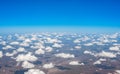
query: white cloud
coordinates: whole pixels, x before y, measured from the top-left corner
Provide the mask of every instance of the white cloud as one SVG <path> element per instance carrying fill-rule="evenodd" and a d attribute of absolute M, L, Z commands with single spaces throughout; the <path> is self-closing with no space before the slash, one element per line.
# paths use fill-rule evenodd
<path fill-rule="evenodd" d="M 19 45 L 19 42 L 11 42 L 10 45 Z"/>
<path fill-rule="evenodd" d="M 45 72 L 44 72 L 39 69 L 29 69 L 31 70 L 27 70 L 29 71 L 24 73 L 25 74 L 45 74 Z"/>
<path fill-rule="evenodd" d="M 94 44 L 92 43 L 88 43 L 83 45 L 87 46 L 92 46 Z"/>
<path fill-rule="evenodd" d="M 115 70 L 115 74 L 120 74 L 120 70 Z"/>
<path fill-rule="evenodd" d="M 30 53 L 26 54 L 20 54 L 16 57 L 16 61 L 36 61 L 38 58 Z"/>
<path fill-rule="evenodd" d="M 112 46 L 114 47 L 110 47 L 109 50 L 116 51 L 120 51 L 118 46 Z"/>
<path fill-rule="evenodd" d="M 77 61 L 72 61 L 68 63 L 71 65 L 79 65 L 79 62 Z"/>
<path fill-rule="evenodd" d="M 25 50 L 25 48 L 21 47 L 20 47 L 16 50 L 19 52 L 24 52 Z"/>
<path fill-rule="evenodd" d="M 3 52 L 1 50 L 0 52 L 0 58 L 4 57 L 3 56 Z"/>
<path fill-rule="evenodd" d="M 22 63 L 22 67 L 25 68 L 34 68 L 35 66 L 35 65 L 27 61 L 25 61 Z"/>
<path fill-rule="evenodd" d="M 72 58 L 76 57 L 72 54 L 64 53 L 59 53 L 54 55 L 57 57 L 66 58 Z"/>
<path fill-rule="evenodd" d="M 76 43 L 80 43 L 80 39 L 76 39 L 72 42 Z"/>
<path fill-rule="evenodd" d="M 80 46 L 75 46 L 75 49 L 80 49 L 82 47 Z"/>
<path fill-rule="evenodd" d="M 101 42 L 96 42 L 97 45 L 105 45 Z"/>
<path fill-rule="evenodd" d="M 92 64 L 96 65 L 94 64 L 100 64 L 104 61 L 106 61 L 106 59 L 103 59 L 101 58 Z"/>
<path fill-rule="evenodd" d="M 61 44 L 55 43 L 56 44 L 52 45 L 52 47 L 61 48 L 63 46 Z"/>
<path fill-rule="evenodd" d="M 5 50 L 9 49 L 13 49 L 13 47 L 9 45 L 6 46 L 2 48 Z"/>
<path fill-rule="evenodd" d="M 41 49 L 39 49 L 35 51 L 35 54 L 45 54 L 45 51 Z"/>
<path fill-rule="evenodd" d="M 98 60 L 92 64 L 95 64 L 93 65 L 98 64 L 100 64 L 103 63 L 99 60 Z"/>
<path fill-rule="evenodd" d="M 31 40 L 29 39 L 25 39 L 24 42 L 27 43 L 31 42 Z"/>
<path fill-rule="evenodd" d="M 91 39 L 87 36 L 86 36 L 82 38 L 82 41 L 86 41 Z"/>
<path fill-rule="evenodd" d="M 4 41 L 0 41 L 1 46 L 2 45 L 6 45 L 6 42 Z"/>
<path fill-rule="evenodd" d="M 12 53 L 7 52 L 5 55 L 8 56 L 13 56 L 18 53 L 14 50 Z"/>
<path fill-rule="evenodd" d="M 112 58 L 116 57 L 116 54 L 115 54 L 111 52 L 107 52 L 103 51 L 97 54 L 96 55 L 96 56 L 103 57 Z"/>
<path fill-rule="evenodd" d="M 61 41 L 57 39 L 47 38 L 46 44 L 47 43 L 61 43 Z"/>
<path fill-rule="evenodd" d="M 110 38 L 117 38 L 118 37 L 118 33 L 114 33 L 116 34 L 110 35 Z"/>
<path fill-rule="evenodd" d="M 48 69 L 53 68 L 54 67 L 53 63 L 48 63 L 50 64 L 45 64 L 44 63 L 43 68 Z"/>
<path fill-rule="evenodd" d="M 85 50 L 85 51 L 82 53 L 91 55 L 95 56 L 95 54 L 93 52 Z"/>
<path fill-rule="evenodd" d="M 53 48 L 48 46 L 45 48 L 46 52 L 50 52 L 54 49 Z"/>
<path fill-rule="evenodd" d="M 29 45 L 29 43 L 25 42 L 21 43 L 20 42 L 20 46 L 28 47 Z"/>
<path fill-rule="evenodd" d="M 19 35 L 18 40 L 25 40 L 25 37 L 24 36 L 20 36 Z"/>

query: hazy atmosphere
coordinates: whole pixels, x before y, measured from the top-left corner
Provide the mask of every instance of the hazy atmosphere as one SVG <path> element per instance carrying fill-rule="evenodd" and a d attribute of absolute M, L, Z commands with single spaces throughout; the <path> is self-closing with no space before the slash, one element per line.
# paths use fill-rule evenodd
<path fill-rule="evenodd" d="M 120 74 L 120 0 L 0 0 L 0 74 Z"/>

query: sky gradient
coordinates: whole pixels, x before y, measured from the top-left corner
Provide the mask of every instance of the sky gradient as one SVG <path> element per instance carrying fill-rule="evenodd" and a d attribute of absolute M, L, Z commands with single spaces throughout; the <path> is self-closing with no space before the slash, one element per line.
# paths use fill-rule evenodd
<path fill-rule="evenodd" d="M 100 31 L 103 27 L 105 30 L 105 27 L 107 32 L 109 28 L 110 31 L 119 31 L 120 27 L 120 0 L 0 0 L 0 31 L 3 32 L 15 29 L 16 32 L 19 28 L 20 29 L 19 31 L 24 28 L 26 30 L 28 29 L 33 31 L 37 29 L 45 30 L 46 28 L 49 32 L 50 29 L 54 31 L 57 31 L 59 28 L 59 31 L 67 31 L 66 29 L 73 31 L 76 30 L 76 31 L 80 31 L 81 28 L 84 28 L 89 29 L 87 28 L 93 29 L 93 28 L 97 30 L 99 28 Z"/>

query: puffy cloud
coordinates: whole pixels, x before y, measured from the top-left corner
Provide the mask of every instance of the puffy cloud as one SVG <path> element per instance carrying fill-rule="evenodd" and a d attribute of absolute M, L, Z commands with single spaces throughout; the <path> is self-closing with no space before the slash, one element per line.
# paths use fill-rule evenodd
<path fill-rule="evenodd" d="M 94 44 L 99 45 L 105 45 L 101 42 L 93 42 Z"/>
<path fill-rule="evenodd" d="M 56 44 L 52 45 L 52 47 L 61 48 L 63 46 L 61 44 L 55 43 Z"/>
<path fill-rule="evenodd" d="M 18 53 L 14 50 L 12 53 L 7 52 L 5 55 L 8 56 L 13 56 Z"/>
<path fill-rule="evenodd" d="M 87 46 L 92 46 L 94 44 L 92 43 L 88 43 L 83 45 Z"/>
<path fill-rule="evenodd" d="M 76 57 L 72 54 L 64 53 L 59 53 L 54 55 L 57 57 L 66 58 L 72 58 Z"/>
<path fill-rule="evenodd" d="M 53 68 L 54 67 L 53 63 L 48 63 L 50 64 L 45 64 L 44 63 L 43 68 L 48 69 Z"/>
<path fill-rule="evenodd" d="M 47 38 L 47 42 L 45 43 L 58 43 L 56 42 L 61 43 L 61 41 L 57 39 L 55 39 Z"/>
<path fill-rule="evenodd" d="M 25 39 L 24 42 L 27 43 L 31 42 L 31 40 L 29 39 Z"/>
<path fill-rule="evenodd" d="M 80 39 L 76 39 L 72 42 L 76 43 L 80 43 Z"/>
<path fill-rule="evenodd" d="M 115 74 L 120 74 L 120 70 L 115 70 Z"/>
<path fill-rule="evenodd" d="M 95 57 L 95 54 L 93 52 L 85 50 L 83 53 L 85 54 L 94 55 Z"/>
<path fill-rule="evenodd" d="M 0 58 L 4 57 L 3 56 L 3 52 L 1 50 L 0 52 Z"/>
<path fill-rule="evenodd" d="M 110 38 L 117 38 L 118 37 L 118 33 L 114 33 L 116 34 L 110 35 Z"/>
<path fill-rule="evenodd" d="M 107 52 L 103 51 L 97 54 L 96 55 L 96 56 L 103 57 L 112 58 L 116 57 L 116 54 L 115 54 L 111 52 Z"/>
<path fill-rule="evenodd" d="M 23 36 L 17 36 L 18 38 L 18 40 L 25 40 L 25 37 Z"/>
<path fill-rule="evenodd" d="M 101 62 L 102 61 L 98 60 L 92 64 L 95 64 L 93 65 L 97 64 L 101 64 Z"/>
<path fill-rule="evenodd" d="M 110 47 L 109 50 L 116 51 L 120 51 L 118 46 L 112 46 L 114 47 Z"/>
<path fill-rule="evenodd" d="M 20 46 L 28 47 L 29 45 L 29 43 L 25 42 L 21 43 L 20 42 Z"/>
<path fill-rule="evenodd" d="M 25 74 L 45 74 L 45 72 L 44 72 L 39 69 L 29 69 L 31 70 L 27 70 L 29 71 L 24 73 Z"/>
<path fill-rule="evenodd" d="M 16 61 L 36 61 L 38 58 L 30 53 L 26 54 L 20 54 L 16 57 Z"/>
<path fill-rule="evenodd" d="M 4 41 L 0 41 L 1 46 L 2 45 L 6 45 L 6 42 Z"/>
<path fill-rule="evenodd" d="M 39 49 L 35 51 L 35 54 L 44 54 L 46 52 L 44 50 L 40 49 Z"/>
<path fill-rule="evenodd" d="M 19 42 L 11 42 L 10 45 L 19 45 Z"/>
<path fill-rule="evenodd" d="M 22 63 L 22 67 L 25 68 L 34 68 L 35 67 L 34 64 L 31 63 L 27 61 L 25 61 Z"/>
<path fill-rule="evenodd" d="M 20 47 L 16 50 L 19 52 L 24 52 L 25 50 L 25 48 L 21 47 Z"/>
<path fill-rule="evenodd" d="M 45 48 L 46 52 L 50 52 L 54 49 L 53 48 L 48 46 Z"/>
<path fill-rule="evenodd" d="M 104 61 L 106 61 L 106 59 L 103 59 L 101 58 L 92 64 L 96 65 L 94 64 L 100 64 Z"/>
<path fill-rule="evenodd" d="M 68 63 L 70 64 L 68 65 L 84 65 L 84 63 L 79 63 L 79 61 L 72 61 Z"/>
<path fill-rule="evenodd" d="M 44 43 L 39 42 L 38 43 L 34 43 L 34 46 L 29 46 L 33 49 L 44 49 L 45 48 L 43 44 Z"/>
<path fill-rule="evenodd" d="M 9 45 L 6 46 L 2 48 L 5 50 L 9 49 L 13 49 L 13 47 Z"/>
<path fill-rule="evenodd" d="M 80 46 L 75 46 L 75 49 L 80 49 L 82 47 Z"/>
<path fill-rule="evenodd" d="M 86 41 L 91 39 L 87 36 L 86 36 L 82 38 L 82 41 Z"/>

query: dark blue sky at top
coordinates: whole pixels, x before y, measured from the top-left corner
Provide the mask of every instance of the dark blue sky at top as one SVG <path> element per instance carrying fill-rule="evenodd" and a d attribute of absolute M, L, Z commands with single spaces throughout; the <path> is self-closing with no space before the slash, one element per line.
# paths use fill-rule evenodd
<path fill-rule="evenodd" d="M 99 27 L 116 28 L 120 28 L 120 0 L 0 0 L 0 26 L 1 28 L 18 27 L 72 27 L 70 28 L 75 27 Z"/>

